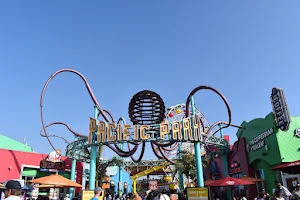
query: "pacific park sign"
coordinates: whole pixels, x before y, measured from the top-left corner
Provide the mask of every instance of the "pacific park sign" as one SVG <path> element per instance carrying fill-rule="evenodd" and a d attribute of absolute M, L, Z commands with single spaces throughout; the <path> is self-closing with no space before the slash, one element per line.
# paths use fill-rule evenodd
<path fill-rule="evenodd" d="M 197 142 L 203 141 L 202 134 L 206 134 L 203 131 L 203 127 L 201 124 L 201 120 L 199 115 L 195 115 L 187 118 L 185 118 L 181 121 L 169 123 L 165 122 L 159 124 L 153 125 L 124 125 L 112 123 L 108 123 L 104 121 L 97 122 L 97 120 L 90 117 L 89 126 L 88 144 L 99 143 L 114 143 L 132 141 L 152 141 L 156 140 L 167 141 Z"/>

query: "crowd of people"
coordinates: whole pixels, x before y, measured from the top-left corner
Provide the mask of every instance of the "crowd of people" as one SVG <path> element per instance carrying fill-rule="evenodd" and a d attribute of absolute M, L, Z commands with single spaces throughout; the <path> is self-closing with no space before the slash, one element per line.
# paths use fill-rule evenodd
<path fill-rule="evenodd" d="M 291 192 L 285 187 L 281 185 L 282 184 L 278 181 L 276 181 L 276 188 L 273 189 L 273 194 L 271 195 L 268 193 L 267 193 L 265 189 L 262 189 L 254 200 L 300 200 L 300 184 L 297 184 L 294 190 Z M 247 200 L 247 198 L 243 196 L 242 197 L 236 196 L 232 198 L 234 199 L 232 200 Z M 213 198 L 216 200 L 220 200 L 220 198 L 216 197 L 218 198 Z"/>
<path fill-rule="evenodd" d="M 123 196 L 117 195 L 112 195 L 107 191 L 103 190 L 99 187 L 96 187 L 94 191 L 94 197 L 90 200 L 98 200 L 102 198 L 104 200 L 186 200 L 186 195 L 173 192 L 168 193 L 167 191 L 163 190 L 159 192 L 152 191 L 148 191 L 145 195 L 132 194 L 132 193 L 121 195 Z M 276 187 L 273 191 L 273 194 L 271 195 L 266 192 L 263 188 L 254 200 L 300 200 L 300 184 L 297 184 L 294 190 L 291 192 L 285 187 L 281 185 L 281 183 L 277 181 L 276 183 Z M 20 196 L 22 192 L 20 183 L 18 181 L 10 180 L 5 185 L 6 189 L 4 193 L 5 200 L 21 200 Z M 37 200 L 49 200 L 49 196 L 39 196 Z M 247 200 L 247 197 L 233 197 L 233 200 Z M 214 197 L 215 200 L 221 200 L 217 197 Z M 69 200 L 68 198 L 64 200 Z"/>

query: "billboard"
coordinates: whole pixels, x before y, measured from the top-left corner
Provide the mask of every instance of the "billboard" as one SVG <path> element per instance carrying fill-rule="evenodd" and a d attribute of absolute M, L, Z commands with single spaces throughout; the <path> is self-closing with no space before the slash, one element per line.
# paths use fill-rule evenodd
<path fill-rule="evenodd" d="M 158 188 L 158 186 L 157 181 L 149 181 L 149 190 L 157 190 Z"/>
<path fill-rule="evenodd" d="M 289 112 L 285 96 L 283 89 L 277 88 L 273 88 L 272 91 L 271 98 L 271 102 L 275 119 L 276 124 L 279 129 L 283 131 L 287 131 L 289 128 L 290 123 L 291 121 Z"/>

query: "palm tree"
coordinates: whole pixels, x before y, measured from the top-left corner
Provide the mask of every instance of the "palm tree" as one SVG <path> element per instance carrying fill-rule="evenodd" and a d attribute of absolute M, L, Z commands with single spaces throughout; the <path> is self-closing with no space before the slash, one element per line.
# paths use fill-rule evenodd
<path fill-rule="evenodd" d="M 181 151 L 181 158 L 177 159 L 175 163 L 175 172 L 173 175 L 173 179 L 174 179 L 177 172 L 178 171 L 182 172 L 186 177 L 189 177 L 194 180 L 196 177 L 197 170 L 196 167 L 196 162 L 195 155 L 190 152 L 186 151 Z M 211 159 L 209 155 L 205 154 L 206 155 L 202 156 L 202 167 L 204 168 L 208 168 Z"/>
<path fill-rule="evenodd" d="M 122 160 L 117 158 L 118 157 L 113 157 L 111 160 L 103 162 L 102 160 L 98 159 L 97 166 L 97 176 L 98 182 L 99 180 L 101 185 L 102 181 L 106 175 L 106 171 L 108 167 L 114 166 L 118 166 L 119 167 L 123 165 L 123 161 Z"/>

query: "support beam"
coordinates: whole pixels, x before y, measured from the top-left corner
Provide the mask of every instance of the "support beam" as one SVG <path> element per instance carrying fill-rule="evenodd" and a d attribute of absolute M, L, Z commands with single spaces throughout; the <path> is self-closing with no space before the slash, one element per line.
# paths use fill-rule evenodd
<path fill-rule="evenodd" d="M 90 166 L 89 183 L 89 190 L 94 190 L 95 188 L 96 173 L 96 169 L 97 153 L 97 146 L 95 145 L 91 145 L 90 162 Z M 98 115 L 98 109 L 95 105 L 94 112 L 94 118 L 97 119 Z M 92 143 L 94 143 L 94 136 L 93 139 Z M 94 133 L 96 135 L 97 133 L 98 132 Z"/>

